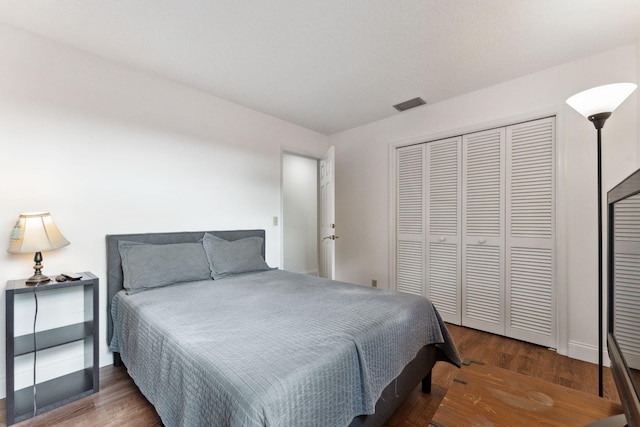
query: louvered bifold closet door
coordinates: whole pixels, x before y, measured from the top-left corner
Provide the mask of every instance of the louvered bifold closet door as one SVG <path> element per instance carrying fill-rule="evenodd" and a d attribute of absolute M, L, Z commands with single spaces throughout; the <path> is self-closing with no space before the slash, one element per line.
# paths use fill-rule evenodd
<path fill-rule="evenodd" d="M 640 369 L 640 193 L 618 202 L 614 206 L 615 223 L 614 238 L 614 258 L 615 284 L 614 331 L 627 363 L 631 368 Z"/>
<path fill-rule="evenodd" d="M 461 193 L 461 137 L 426 143 L 427 155 L 427 218 L 426 295 L 436 307 L 444 321 L 461 325 L 461 294 L 460 290 L 461 278 L 460 266 L 461 252 L 460 242 L 461 236 L 460 205 Z"/>
<path fill-rule="evenodd" d="M 507 303 L 507 336 L 550 347 L 556 347 L 555 283 L 554 252 L 554 200 L 554 187 L 555 118 L 547 118 L 507 127 L 506 163 L 507 183 L 506 287 Z"/>
<path fill-rule="evenodd" d="M 505 299 L 504 276 L 504 217 L 505 195 L 504 162 L 505 128 L 463 135 L 463 150 L 462 247 L 462 324 L 485 331 L 505 335 L 504 303 Z"/>
<path fill-rule="evenodd" d="M 397 174 L 396 187 L 396 287 L 398 291 L 424 296 L 425 270 L 425 191 L 424 187 L 425 161 L 425 144 L 398 148 L 396 154 L 396 168 Z"/>

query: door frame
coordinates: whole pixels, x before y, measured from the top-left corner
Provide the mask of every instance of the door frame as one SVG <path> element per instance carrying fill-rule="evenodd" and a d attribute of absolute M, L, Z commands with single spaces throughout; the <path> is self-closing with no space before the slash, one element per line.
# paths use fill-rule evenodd
<path fill-rule="evenodd" d="M 282 148 L 280 155 L 280 214 L 278 224 L 279 229 L 280 227 L 280 239 L 281 243 L 280 248 L 280 265 L 284 267 L 285 235 L 284 220 L 285 222 L 284 203 L 285 194 L 284 189 L 284 156 L 293 156 L 310 159 L 316 162 L 316 181 L 317 202 L 316 207 L 317 213 L 315 226 L 317 238 L 316 255 L 318 266 L 318 275 L 320 270 L 319 261 L 319 252 L 320 248 L 319 244 L 320 234 L 319 216 L 321 207 L 320 205 L 319 184 L 319 163 L 321 159 L 314 155 L 298 153 L 294 150 Z"/>
<path fill-rule="evenodd" d="M 317 217 L 316 224 L 317 242 L 316 253 L 318 264 L 318 274 L 320 277 L 320 252 L 322 249 L 322 239 L 320 219 L 322 207 L 320 189 L 320 162 L 325 159 L 330 150 L 333 150 L 333 163 L 332 167 L 334 171 L 333 175 L 334 195 L 334 216 L 335 214 L 335 147 L 332 145 L 323 150 L 322 154 L 314 154 L 307 152 L 302 152 L 294 148 L 289 148 L 281 145 L 280 156 L 280 202 L 279 217 L 274 217 L 274 222 L 277 218 L 279 223 L 273 225 L 280 228 L 279 232 L 280 242 L 280 265 L 284 266 L 284 171 L 284 156 L 288 155 L 306 158 L 316 161 L 317 165 L 316 187 L 317 193 Z M 335 277 L 335 247 L 333 253 L 333 273 Z"/>

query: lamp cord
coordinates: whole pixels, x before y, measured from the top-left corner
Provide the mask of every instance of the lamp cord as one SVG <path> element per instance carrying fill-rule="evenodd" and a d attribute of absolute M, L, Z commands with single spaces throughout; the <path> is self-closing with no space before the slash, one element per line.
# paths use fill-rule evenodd
<path fill-rule="evenodd" d="M 34 288 L 33 292 L 35 303 L 35 310 L 33 326 L 33 382 L 33 407 L 32 424 L 35 418 L 37 410 L 37 402 L 36 398 L 37 394 L 36 389 L 36 372 L 37 350 L 36 329 L 36 325 L 38 313 L 38 300 L 37 296 L 36 289 L 39 285 L 39 282 Z"/>

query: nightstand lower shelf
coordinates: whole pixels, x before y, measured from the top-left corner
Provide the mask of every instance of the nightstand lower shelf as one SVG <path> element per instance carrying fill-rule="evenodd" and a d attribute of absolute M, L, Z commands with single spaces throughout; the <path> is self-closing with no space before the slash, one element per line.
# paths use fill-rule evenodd
<path fill-rule="evenodd" d="M 36 397 L 37 407 L 37 414 L 45 412 L 94 393 L 93 374 L 92 369 L 84 369 L 41 383 L 37 383 L 37 393 Z M 15 391 L 15 423 L 31 417 L 33 414 L 33 386 Z"/>

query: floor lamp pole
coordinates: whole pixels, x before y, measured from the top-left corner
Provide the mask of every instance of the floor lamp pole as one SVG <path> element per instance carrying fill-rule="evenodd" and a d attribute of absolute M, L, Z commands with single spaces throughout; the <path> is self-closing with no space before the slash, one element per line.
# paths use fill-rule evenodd
<path fill-rule="evenodd" d="M 598 392 L 600 397 L 603 397 L 603 303 L 603 273 L 602 226 L 602 176 L 601 172 L 602 168 L 601 153 L 602 140 L 601 131 L 607 119 L 612 115 L 609 111 L 588 116 L 588 120 L 593 123 L 597 131 L 597 180 L 598 242 Z"/>
<path fill-rule="evenodd" d="M 599 396 L 603 398 L 603 270 L 602 265 L 603 261 L 602 240 L 602 189 L 601 166 L 601 127 L 597 127 L 597 176 L 598 196 L 597 200 L 598 206 L 598 386 Z"/>
<path fill-rule="evenodd" d="M 600 397 L 603 397 L 603 355 L 604 351 L 603 344 L 603 268 L 602 229 L 602 163 L 601 159 L 602 145 L 602 140 L 601 131 L 606 121 L 612 114 L 608 112 L 590 115 L 588 118 L 594 125 L 597 131 L 597 180 L 598 242 L 598 392 Z"/>

